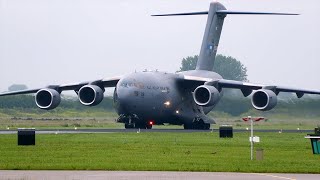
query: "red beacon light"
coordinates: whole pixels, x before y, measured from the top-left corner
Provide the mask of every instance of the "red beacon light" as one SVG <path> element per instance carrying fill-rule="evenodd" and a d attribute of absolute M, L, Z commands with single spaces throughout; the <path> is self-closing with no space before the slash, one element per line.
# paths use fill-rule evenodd
<path fill-rule="evenodd" d="M 155 123 L 153 121 L 149 121 L 149 125 L 153 125 Z"/>

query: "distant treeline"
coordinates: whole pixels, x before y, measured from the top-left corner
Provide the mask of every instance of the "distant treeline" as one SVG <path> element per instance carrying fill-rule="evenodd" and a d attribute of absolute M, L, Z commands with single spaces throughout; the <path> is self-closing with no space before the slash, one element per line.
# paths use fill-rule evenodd
<path fill-rule="evenodd" d="M 257 114 L 261 115 L 266 114 L 288 114 L 294 116 L 320 116 L 320 99 L 312 99 L 308 98 L 300 99 L 295 98 L 289 99 L 285 101 L 279 101 L 277 106 L 273 110 L 266 112 L 262 113 L 254 110 L 251 104 L 250 98 L 239 97 L 235 98 L 234 96 L 224 96 L 216 107 L 214 111 L 217 112 L 222 112 L 227 114 L 231 116 L 238 116 L 243 115 L 248 113 L 253 114 Z M 105 97 L 103 101 L 99 105 L 92 107 L 87 107 L 83 105 L 75 98 L 63 98 L 59 107 L 58 106 L 59 111 L 68 110 L 72 109 L 78 111 L 95 111 L 95 112 L 100 110 L 112 112 L 114 111 L 112 97 Z M 39 110 L 34 101 L 34 97 L 29 95 L 20 95 L 14 96 L 0 97 L 0 109 L 10 109 L 21 110 L 25 111 L 27 109 L 34 111 L 36 110 L 42 111 L 44 110 Z"/>

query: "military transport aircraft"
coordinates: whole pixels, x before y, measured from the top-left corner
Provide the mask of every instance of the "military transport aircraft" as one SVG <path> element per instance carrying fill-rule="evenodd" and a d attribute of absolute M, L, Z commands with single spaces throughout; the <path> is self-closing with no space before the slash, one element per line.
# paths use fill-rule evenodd
<path fill-rule="evenodd" d="M 115 108 L 119 116 L 117 122 L 125 123 L 125 128 L 152 128 L 152 125 L 166 123 L 180 125 L 184 125 L 184 129 L 209 129 L 211 124 L 216 123 L 206 115 L 212 110 L 222 97 L 224 88 L 228 88 L 239 89 L 246 97 L 252 94 L 251 101 L 254 108 L 258 110 L 265 111 L 270 110 L 276 106 L 278 92 L 286 92 L 295 93 L 299 99 L 305 94 L 320 94 L 320 91 L 305 90 L 297 88 L 289 88 L 280 86 L 256 84 L 223 79 L 220 75 L 214 72 L 213 68 L 223 24 L 225 17 L 230 14 L 283 15 L 296 15 L 298 14 L 258 12 L 251 12 L 229 11 L 220 3 L 215 2 L 211 2 L 209 11 L 186 13 L 155 15 L 153 16 L 201 15 L 208 15 L 206 27 L 198 62 L 195 70 L 176 73 L 170 73 L 154 71 L 136 72 L 120 77 L 100 79 L 95 81 L 88 82 L 58 85 L 52 85 L 42 88 L 3 93 L 0 96 L 35 93 L 35 102 L 38 107 L 45 110 L 50 110 L 56 108 L 61 101 L 60 92 L 70 90 L 75 91 L 81 103 L 86 106 L 94 106 L 99 104 L 103 100 L 105 88 L 110 87 L 115 87 L 113 99 Z"/>

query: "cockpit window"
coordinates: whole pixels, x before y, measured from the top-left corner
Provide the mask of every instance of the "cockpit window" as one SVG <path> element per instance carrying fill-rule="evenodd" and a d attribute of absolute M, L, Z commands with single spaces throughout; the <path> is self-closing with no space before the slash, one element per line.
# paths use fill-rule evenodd
<path fill-rule="evenodd" d="M 139 94 L 139 92 L 138 91 L 134 91 L 134 96 L 138 96 Z"/>

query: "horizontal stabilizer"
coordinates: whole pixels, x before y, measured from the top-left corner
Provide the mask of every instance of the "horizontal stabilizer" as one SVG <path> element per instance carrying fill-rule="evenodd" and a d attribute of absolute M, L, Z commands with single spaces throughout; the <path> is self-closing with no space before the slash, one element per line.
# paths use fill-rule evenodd
<path fill-rule="evenodd" d="M 290 13 L 283 13 L 267 12 L 253 12 L 237 11 L 221 10 L 220 10 L 215 13 L 220 14 L 233 14 L 248 15 L 298 15 L 300 14 Z"/>
<path fill-rule="evenodd" d="M 216 11 L 217 14 L 225 15 L 229 14 L 242 15 L 298 15 L 300 14 L 290 13 L 284 13 L 266 12 L 254 12 L 238 11 L 220 10 Z M 153 16 L 178 16 L 195 15 L 207 15 L 208 13 L 208 11 L 204 11 L 202 12 L 198 12 L 182 13 L 166 14 L 150 15 Z"/>
<path fill-rule="evenodd" d="M 202 12 L 197 12 L 183 13 L 168 14 L 150 15 L 152 16 L 178 16 L 193 15 L 204 15 L 208 14 L 208 11 L 204 11 Z"/>

